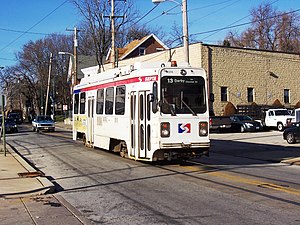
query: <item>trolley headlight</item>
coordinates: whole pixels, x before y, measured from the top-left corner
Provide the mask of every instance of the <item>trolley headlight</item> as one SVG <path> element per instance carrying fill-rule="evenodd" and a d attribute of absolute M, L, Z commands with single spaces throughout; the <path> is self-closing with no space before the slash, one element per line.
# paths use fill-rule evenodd
<path fill-rule="evenodd" d="M 199 125 L 199 136 L 207 136 L 208 134 L 208 123 L 206 122 L 200 122 Z"/>
<path fill-rule="evenodd" d="M 162 122 L 160 128 L 161 126 L 161 137 L 170 137 L 170 123 L 166 122 Z"/>

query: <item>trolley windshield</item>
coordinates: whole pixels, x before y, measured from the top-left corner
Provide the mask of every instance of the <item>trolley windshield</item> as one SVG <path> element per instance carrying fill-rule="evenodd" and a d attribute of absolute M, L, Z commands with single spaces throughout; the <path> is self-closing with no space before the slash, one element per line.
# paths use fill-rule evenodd
<path fill-rule="evenodd" d="M 175 115 L 178 114 L 191 114 L 196 115 L 199 113 L 205 113 L 207 108 L 206 105 L 205 85 L 205 81 L 203 77 L 197 76 L 165 76 L 161 78 L 161 97 L 160 104 L 162 113 Z"/>

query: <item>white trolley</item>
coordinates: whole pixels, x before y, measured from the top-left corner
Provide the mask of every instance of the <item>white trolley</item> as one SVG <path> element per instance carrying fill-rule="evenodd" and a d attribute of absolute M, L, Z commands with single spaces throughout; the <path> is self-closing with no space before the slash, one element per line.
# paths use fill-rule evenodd
<path fill-rule="evenodd" d="M 169 63 L 137 63 L 133 65 L 93 74 L 85 74 L 80 83 L 74 87 L 73 102 L 73 141 L 82 138 L 85 145 L 91 147 L 96 147 L 120 153 L 121 156 L 137 160 L 150 161 L 180 159 L 186 159 L 208 155 L 210 146 L 209 133 L 209 112 L 207 92 L 207 78 L 204 70 L 200 68 L 184 67 L 177 67 L 176 62 Z"/>

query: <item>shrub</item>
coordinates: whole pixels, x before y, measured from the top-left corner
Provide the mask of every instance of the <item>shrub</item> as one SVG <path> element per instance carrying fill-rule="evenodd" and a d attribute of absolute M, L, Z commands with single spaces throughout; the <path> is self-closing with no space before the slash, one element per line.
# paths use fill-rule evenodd
<path fill-rule="evenodd" d="M 295 106 L 295 108 L 300 108 L 300 101 L 298 101 Z"/>
<path fill-rule="evenodd" d="M 272 105 L 272 106 L 280 108 L 283 108 L 284 107 L 281 102 L 277 99 L 276 99 Z"/>
<path fill-rule="evenodd" d="M 225 116 L 229 116 L 237 113 L 237 110 L 235 106 L 230 102 L 229 101 L 225 107 L 223 115 Z"/>

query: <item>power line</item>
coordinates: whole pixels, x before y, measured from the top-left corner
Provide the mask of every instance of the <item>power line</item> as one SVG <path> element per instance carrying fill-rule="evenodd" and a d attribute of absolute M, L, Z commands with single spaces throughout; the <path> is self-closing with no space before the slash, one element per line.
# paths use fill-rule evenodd
<path fill-rule="evenodd" d="M 225 27 L 231 26 L 241 21 L 250 16 L 252 15 L 250 14 L 248 14 L 248 15 L 241 18 L 232 23 Z M 203 40 L 214 35 L 220 31 L 217 31 L 203 38 Z M 279 1 L 280 0 L 275 0 L 275 1 L 269 4 L 269 5 L 273 5 L 275 3 Z"/>
<path fill-rule="evenodd" d="M 166 11 L 164 11 L 159 15 L 145 23 L 144 25 L 145 25 L 155 20 L 163 15 L 168 13 L 170 11 L 178 7 L 180 5 L 177 5 L 173 7 Z"/>
<path fill-rule="evenodd" d="M 247 25 L 257 22 L 262 21 L 260 20 L 254 20 L 256 21 L 247 22 L 235 25 L 229 26 L 228 26 L 221 28 L 216 29 L 202 32 L 192 34 L 189 36 L 195 36 L 203 34 L 210 33 L 223 30 L 229 29 L 233 28 Z M 271 19 L 285 15 L 293 13 L 300 11 L 300 9 L 296 9 L 298 10 L 295 10 L 281 14 L 269 17 L 264 20 L 266 20 Z"/>
<path fill-rule="evenodd" d="M 131 26 L 133 26 L 139 22 L 152 12 L 155 8 L 157 8 L 159 4 L 156 4 L 153 8 L 146 13 L 137 21 Z"/>
<path fill-rule="evenodd" d="M 196 11 L 194 10 L 196 10 L 208 8 L 214 6 L 220 5 L 234 0 L 229 0 L 221 2 L 208 5 L 201 7 L 191 9 L 186 12 Z"/>
<path fill-rule="evenodd" d="M 229 26 L 224 27 L 212 30 L 202 32 L 191 34 L 189 35 L 191 36 L 195 36 L 210 33 L 216 32 L 224 30 L 233 28 L 248 25 L 257 22 L 262 21 L 260 20 L 254 20 L 256 21 L 247 22 L 235 25 Z M 265 18 L 264 20 L 272 19 L 278 17 L 289 14 L 294 13 L 300 11 L 300 9 L 296 9 L 296 10 L 291 11 L 277 15 Z M 181 37 L 172 40 L 172 44 L 173 43 L 181 39 Z"/>
<path fill-rule="evenodd" d="M 242 0 L 237 0 L 232 3 L 230 3 L 230 4 L 223 7 L 207 14 L 195 20 L 191 21 L 191 23 L 196 22 L 194 21 L 198 21 L 206 17 L 216 13 L 220 11 L 225 9 L 226 8 L 231 6 L 240 1 Z"/>
<path fill-rule="evenodd" d="M 4 28 L 0 28 L 0 31 L 12 32 L 16 33 L 20 33 L 24 34 L 22 33 L 37 35 L 51 35 L 48 33 L 32 32 L 29 32 L 18 30 Z"/>
<path fill-rule="evenodd" d="M 0 52 L 1 52 L 8 47 L 14 43 L 23 36 L 28 33 L 28 32 L 39 24 L 48 17 L 62 6 L 70 0 L 67 0 L 65 1 L 49 13 L 36 23 L 27 30 L 24 32 L 11 42 L 1 49 L 0 48 Z"/>

